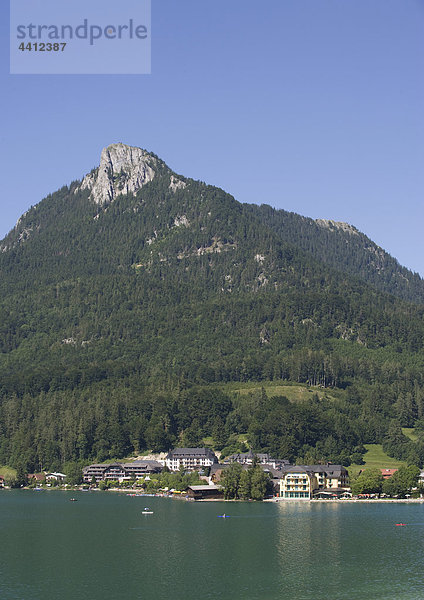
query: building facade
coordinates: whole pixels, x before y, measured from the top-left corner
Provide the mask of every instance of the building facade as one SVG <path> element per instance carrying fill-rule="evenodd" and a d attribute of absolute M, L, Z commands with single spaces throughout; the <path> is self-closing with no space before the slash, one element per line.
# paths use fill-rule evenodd
<path fill-rule="evenodd" d="M 307 500 L 312 498 L 312 493 L 316 483 L 313 473 L 303 466 L 289 466 L 291 467 L 286 467 L 282 473 L 280 481 L 280 497 L 286 499 L 298 499 Z"/>
<path fill-rule="evenodd" d="M 161 472 L 163 468 L 159 462 L 155 461 L 133 461 L 126 463 L 94 464 L 88 466 L 83 469 L 83 482 L 86 483 L 98 482 L 103 480 L 108 481 L 112 480 L 121 482 L 125 480 L 137 479 L 151 474 Z"/>
<path fill-rule="evenodd" d="M 167 456 L 165 462 L 167 467 L 172 471 L 177 471 L 181 469 L 188 470 L 196 470 L 209 467 L 218 462 L 217 458 L 213 451 L 208 448 L 177 448 L 170 451 Z"/>
<path fill-rule="evenodd" d="M 338 496 L 348 491 L 349 482 L 347 469 L 340 465 L 312 465 L 310 466 L 285 466 L 282 470 L 280 481 L 280 485 L 279 496 L 284 499 L 291 500 L 309 500 L 318 495 L 331 497 Z"/>
<path fill-rule="evenodd" d="M 66 475 L 62 473 L 58 472 L 51 472 L 47 473 L 46 471 L 45 476 L 45 478 L 47 482 L 51 482 L 53 480 L 57 481 L 59 483 L 64 483 L 66 479 Z"/>
<path fill-rule="evenodd" d="M 187 488 L 187 496 L 195 500 L 212 499 L 222 499 L 224 495 L 222 489 L 214 485 L 192 485 Z"/>

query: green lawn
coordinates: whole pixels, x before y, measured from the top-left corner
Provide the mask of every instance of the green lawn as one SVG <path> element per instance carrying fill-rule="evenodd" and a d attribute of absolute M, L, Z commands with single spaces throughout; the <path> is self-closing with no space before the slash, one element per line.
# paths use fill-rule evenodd
<path fill-rule="evenodd" d="M 350 476 L 356 474 L 362 469 L 371 468 L 380 468 L 378 469 L 387 468 L 391 469 L 394 468 L 398 468 L 407 464 L 403 462 L 388 456 L 383 450 L 381 445 L 377 444 L 366 444 L 365 447 L 367 451 L 364 455 L 365 465 L 352 465 L 348 468 Z"/>

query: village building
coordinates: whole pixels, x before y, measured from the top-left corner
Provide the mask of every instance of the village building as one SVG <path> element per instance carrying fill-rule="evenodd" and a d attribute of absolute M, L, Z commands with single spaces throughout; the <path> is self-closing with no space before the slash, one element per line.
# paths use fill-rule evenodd
<path fill-rule="evenodd" d="M 196 470 L 209 467 L 218 462 L 218 460 L 214 452 L 208 448 L 177 448 L 169 452 L 165 460 L 166 466 L 172 471 L 177 471 L 181 469 L 188 470 Z"/>
<path fill-rule="evenodd" d="M 391 478 L 395 472 L 397 472 L 398 469 L 386 469 L 382 468 L 384 469 L 380 469 L 382 473 L 383 477 L 384 480 Z"/>
<path fill-rule="evenodd" d="M 31 483 L 35 483 L 38 485 L 44 484 L 46 481 L 46 476 L 44 472 L 39 472 L 41 473 L 32 473 L 27 475 L 28 482 Z"/>
<path fill-rule="evenodd" d="M 346 490 L 349 486 L 349 477 L 347 469 L 341 465 L 334 465 L 329 464 L 325 465 L 312 466 L 314 472 L 318 477 L 318 483 L 321 487 L 318 489 L 326 489 L 332 491 L 339 489 Z"/>
<path fill-rule="evenodd" d="M 58 472 L 53 472 L 47 473 L 46 471 L 45 476 L 45 478 L 47 482 L 57 481 L 59 483 L 64 483 L 66 478 L 66 475 L 62 473 Z"/>
<path fill-rule="evenodd" d="M 284 499 L 311 499 L 314 486 L 314 477 L 312 472 L 307 467 L 299 466 L 291 466 L 285 468 L 280 480 L 280 491 L 279 496 Z"/>
<path fill-rule="evenodd" d="M 349 492 L 349 484 L 348 473 L 345 467 L 338 465 L 328 465 L 294 466 L 287 466 L 283 468 L 280 483 L 279 496 L 284 499 L 310 500 L 315 497 L 339 497 Z"/>
<path fill-rule="evenodd" d="M 229 456 L 224 459 L 224 464 L 229 464 L 233 462 L 237 462 L 243 465 L 248 465 L 252 464 L 256 456 L 257 464 L 267 464 L 277 469 L 281 468 L 285 465 L 289 465 L 289 461 L 284 459 L 277 459 L 273 458 L 267 453 L 255 453 L 250 450 L 245 453 L 239 453 L 233 454 Z"/>
<path fill-rule="evenodd" d="M 211 484 L 217 483 L 221 481 L 223 474 L 223 472 L 231 465 L 227 464 L 215 463 L 210 468 L 209 477 L 208 479 Z"/>
<path fill-rule="evenodd" d="M 210 499 L 223 499 L 223 491 L 218 486 L 212 485 L 193 485 L 188 487 L 186 491 L 188 497 L 195 500 Z"/>
<path fill-rule="evenodd" d="M 139 461 L 124 463 L 117 462 L 106 464 L 93 464 L 88 466 L 83 469 L 83 483 L 99 482 L 103 480 L 108 481 L 117 481 L 121 482 L 126 480 L 137 479 L 154 473 L 158 473 L 162 471 L 163 467 L 158 461 Z"/>

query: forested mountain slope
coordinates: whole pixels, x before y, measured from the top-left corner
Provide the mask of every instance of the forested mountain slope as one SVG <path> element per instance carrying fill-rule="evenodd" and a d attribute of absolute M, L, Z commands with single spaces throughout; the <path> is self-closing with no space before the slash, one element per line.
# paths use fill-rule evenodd
<path fill-rule="evenodd" d="M 393 294 L 400 298 L 420 304 L 424 304 L 424 281 L 419 275 L 400 265 L 396 259 L 391 256 L 365 235 L 349 224 L 322 219 L 315 220 L 282 210 L 278 210 L 266 205 L 244 205 L 245 210 L 256 217 L 278 234 L 282 240 L 293 244 L 310 253 L 326 264 L 348 274 L 355 276 L 373 285 L 376 289 Z"/>
<path fill-rule="evenodd" d="M 362 442 L 382 441 L 391 426 L 412 425 L 424 415 L 423 386 L 423 308 L 387 294 L 331 265 L 316 251 L 322 240 L 309 250 L 290 224 L 290 235 L 282 235 L 281 210 L 272 224 L 269 208 L 244 206 L 220 189 L 174 174 L 156 155 L 118 143 L 103 150 L 100 165 L 82 180 L 55 192 L 27 212 L 0 245 L 0 463 L 24 460 L 26 465 L 61 464 L 67 460 L 104 458 L 146 448 L 165 449 L 174 443 L 193 444 L 210 435 L 218 446 L 230 445 L 236 434 L 249 432 L 251 443 L 291 457 L 310 455 L 312 460 L 345 458 L 360 451 Z M 293 407 L 282 399 L 256 398 L 247 412 L 219 390 L 219 382 L 282 379 L 347 389 L 339 406 L 324 401 L 308 407 Z"/>

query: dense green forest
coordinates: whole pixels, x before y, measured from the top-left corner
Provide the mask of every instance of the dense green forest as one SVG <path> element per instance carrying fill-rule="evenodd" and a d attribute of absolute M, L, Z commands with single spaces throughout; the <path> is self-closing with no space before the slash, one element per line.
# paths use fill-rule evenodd
<path fill-rule="evenodd" d="M 238 449 L 240 434 L 245 434 L 250 447 L 292 460 L 334 460 L 348 464 L 363 452 L 363 443 L 383 443 L 390 454 L 420 465 L 424 460 L 421 436 L 415 443 L 403 436 L 400 427 L 418 427 L 424 418 L 423 282 L 386 254 L 380 256 L 386 269 L 373 267 L 365 236 L 316 224 L 291 213 L 241 204 L 220 189 L 178 176 L 180 187 L 171 185 L 175 175 L 156 157 L 156 177 L 132 195 L 120 195 L 107 205 L 96 204 L 78 181 L 57 191 L 29 210 L 0 245 L 0 464 L 23 465 L 29 470 L 58 467 L 69 461 L 101 460 L 149 450 L 165 450 L 174 445 L 196 445 L 210 437 L 216 449 Z M 296 403 L 262 393 L 240 398 L 224 389 L 227 382 L 280 380 L 342 390 L 337 401 L 317 397 L 312 401 Z"/>
<path fill-rule="evenodd" d="M 252 215 L 259 216 L 263 222 L 279 235 L 283 239 L 312 254 L 326 264 L 354 276 L 358 276 L 378 289 L 419 304 L 424 302 L 424 282 L 419 275 L 402 266 L 391 256 L 356 228 L 345 223 L 340 223 L 321 219 L 315 220 L 282 210 L 278 210 L 266 205 L 246 205 L 245 210 L 250 211 Z"/>

